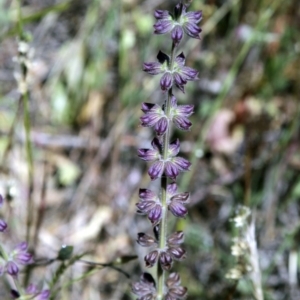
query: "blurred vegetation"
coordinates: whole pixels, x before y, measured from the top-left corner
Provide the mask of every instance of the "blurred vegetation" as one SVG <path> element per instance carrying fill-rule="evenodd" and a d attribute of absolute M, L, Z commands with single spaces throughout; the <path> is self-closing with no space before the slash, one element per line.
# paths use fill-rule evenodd
<path fill-rule="evenodd" d="M 29 188 L 27 170 L 29 164 L 25 150 L 26 137 L 23 125 L 23 105 L 18 90 L 19 67 L 16 58 L 18 54 L 18 1 L 0 0 L 0 158 L 1 162 L 0 191 L 10 203 L 0 213 L 7 217 L 13 234 L 1 235 L 1 242 L 8 243 L 24 239 L 26 235 L 27 201 L 32 201 L 32 221 L 29 230 L 29 244 L 37 259 L 50 259 L 57 257 L 62 245 L 72 245 L 79 261 L 69 263 L 69 268 L 55 281 L 53 277 L 63 265 L 59 262 L 34 268 L 30 274 L 29 282 L 42 283 L 43 278 L 55 289 L 56 299 L 131 299 L 129 284 L 138 277 L 144 267 L 142 250 L 135 243 L 137 232 L 150 230 L 146 219 L 135 214 L 139 186 L 158 188 L 155 182 L 149 183 L 146 165 L 137 159 L 136 148 L 149 145 L 153 135 L 152 130 L 139 126 L 140 104 L 145 101 L 161 103 L 165 96 L 158 88 L 158 79 L 142 73 L 142 62 L 154 60 L 159 49 L 168 53 L 170 44 L 167 36 L 153 36 L 154 9 L 173 9 L 176 1 L 149 0 L 145 1 L 133 0 L 30 0 L 22 1 L 22 21 L 30 47 L 28 83 L 30 126 L 30 140 L 33 156 L 33 187 Z M 195 105 L 192 131 L 183 134 L 174 130 L 174 137 L 180 137 L 182 154 L 193 162 L 192 170 L 179 178 L 181 190 L 192 192 L 188 218 L 170 226 L 185 230 L 186 235 L 187 260 L 173 267 L 181 274 L 183 284 L 189 288 L 189 299 L 253 299 L 253 288 L 247 275 L 240 281 L 232 294 L 233 283 L 224 276 L 235 263 L 230 251 L 234 230 L 229 221 L 239 203 L 249 206 L 254 214 L 264 296 L 265 300 L 300 299 L 299 279 L 300 149 L 300 7 L 297 0 L 253 0 L 193 0 L 190 10 L 203 10 L 201 41 L 187 40 L 181 45 L 189 66 L 199 70 L 199 80 L 188 84 L 186 94 L 175 93 L 179 103 L 191 103 Z M 0 297 L 6 300 L 5 283 L 0 283 Z M 84 260 L 103 264 L 89 267 L 80 259 L 84 252 Z M 118 268 L 129 274 L 129 279 Z M 139 259 L 130 257 L 137 254 Z"/>

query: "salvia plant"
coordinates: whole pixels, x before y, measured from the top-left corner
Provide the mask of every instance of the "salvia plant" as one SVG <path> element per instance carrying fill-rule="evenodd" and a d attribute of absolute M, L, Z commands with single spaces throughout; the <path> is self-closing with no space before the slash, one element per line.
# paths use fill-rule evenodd
<path fill-rule="evenodd" d="M 178 139 L 170 142 L 172 124 L 177 128 L 184 131 L 190 130 L 192 124 L 188 118 L 193 113 L 194 105 L 178 105 L 175 92 L 185 92 L 185 86 L 187 82 L 196 80 L 198 75 L 197 71 L 185 65 L 185 55 L 178 50 L 181 42 L 185 34 L 192 38 L 199 39 L 200 30 L 198 24 L 202 18 L 202 11 L 187 12 L 188 5 L 182 2 L 176 5 L 173 13 L 165 10 L 156 10 L 154 15 L 157 21 L 154 26 L 154 34 L 167 34 L 170 39 L 170 54 L 159 51 L 156 62 L 144 62 L 143 70 L 151 75 L 160 75 L 160 88 L 166 99 L 162 105 L 150 103 L 142 103 L 142 110 L 144 114 L 141 118 L 141 124 L 145 127 L 153 127 L 156 135 L 152 141 L 152 149 L 138 149 L 138 156 L 143 160 L 151 163 L 148 173 L 152 181 L 160 178 L 160 191 L 156 193 L 148 189 L 140 189 L 139 194 L 140 201 L 136 204 L 137 212 L 147 216 L 152 225 L 153 235 L 140 232 L 137 237 L 137 241 L 140 246 L 151 248 L 144 258 L 146 267 L 157 267 L 157 271 L 154 277 L 149 273 L 143 273 L 138 282 L 132 284 L 132 290 L 139 300 L 167 300 L 184 299 L 187 295 L 187 288 L 181 285 L 179 274 L 172 271 L 173 262 L 183 260 L 187 253 L 182 247 L 184 236 L 183 232 L 179 231 L 171 233 L 167 230 L 168 217 L 171 213 L 175 218 L 184 218 L 187 213 L 186 205 L 189 199 L 189 192 L 178 193 L 176 180 L 180 172 L 188 171 L 191 165 L 189 161 L 182 157 L 178 156 L 180 149 L 180 143 Z"/>
<path fill-rule="evenodd" d="M 33 262 L 33 258 L 32 254 L 28 252 L 28 246 L 26 242 L 22 241 L 17 244 L 12 250 L 7 247 L 4 248 L 0 241 L 0 276 L 9 276 L 13 281 L 15 286 L 11 291 L 11 299 L 29 299 L 44 300 L 49 299 L 50 293 L 49 289 L 39 290 L 36 285 L 31 283 L 26 289 L 22 288 L 19 281 L 19 276 L 22 266 L 30 264 Z M 8 226 L 5 220 L 0 219 L 0 234 L 4 233 L 8 230 Z M 0 194 L 0 209 L 4 203 L 4 198 Z"/>

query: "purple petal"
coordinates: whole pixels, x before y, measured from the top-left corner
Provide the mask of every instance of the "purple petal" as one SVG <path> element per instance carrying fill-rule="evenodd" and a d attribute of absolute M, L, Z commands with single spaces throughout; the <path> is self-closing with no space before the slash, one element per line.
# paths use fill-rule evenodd
<path fill-rule="evenodd" d="M 160 85 L 162 90 L 165 91 L 169 90 L 172 86 L 173 82 L 173 78 L 171 73 L 169 72 L 165 72 L 162 77 L 160 81 Z"/>
<path fill-rule="evenodd" d="M 157 19 L 164 19 L 168 18 L 172 19 L 171 18 L 169 11 L 165 10 L 155 10 L 154 17 Z"/>
<path fill-rule="evenodd" d="M 8 261 L 6 265 L 7 271 L 8 274 L 12 276 L 16 276 L 18 274 L 19 270 L 18 266 L 12 261 Z"/>
<path fill-rule="evenodd" d="M 146 263 L 146 267 L 153 267 L 157 261 L 159 256 L 159 252 L 157 250 L 153 250 L 155 251 L 152 251 L 144 257 L 145 263 Z"/>
<path fill-rule="evenodd" d="M 148 201 L 150 200 L 155 201 L 157 198 L 156 194 L 152 191 L 148 189 L 140 189 L 139 192 L 139 197 L 143 200 L 148 200 Z"/>
<path fill-rule="evenodd" d="M 175 201 L 172 201 L 169 205 L 168 207 L 172 214 L 176 217 L 182 218 L 186 216 L 187 212 L 187 210 L 183 204 L 179 202 Z"/>
<path fill-rule="evenodd" d="M 173 259 L 177 260 L 181 260 L 186 258 L 186 251 L 180 247 L 169 247 L 168 249 L 168 253 L 170 253 Z"/>
<path fill-rule="evenodd" d="M 176 178 L 179 174 L 179 171 L 175 164 L 174 165 L 171 161 L 167 161 L 165 164 L 165 172 L 166 176 L 174 180 L 176 180 Z"/>
<path fill-rule="evenodd" d="M 175 58 L 175 62 L 179 65 L 182 66 L 184 66 L 185 62 L 185 57 L 183 52 L 182 52 Z"/>
<path fill-rule="evenodd" d="M 198 71 L 189 67 L 182 66 L 184 67 L 181 67 L 180 71 L 180 75 L 182 76 L 184 80 L 191 80 L 189 81 L 197 79 Z"/>
<path fill-rule="evenodd" d="M 183 243 L 184 241 L 184 233 L 182 231 L 178 231 L 176 232 L 171 234 L 171 235 L 167 240 L 168 244 L 171 245 L 179 245 Z"/>
<path fill-rule="evenodd" d="M 138 236 L 137 243 L 143 247 L 149 247 L 155 244 L 156 244 L 156 243 L 155 239 L 151 236 L 148 235 L 144 233 L 138 233 Z"/>
<path fill-rule="evenodd" d="M 33 284 L 31 284 L 27 287 L 26 292 L 28 294 L 37 294 L 38 292 L 37 286 Z"/>
<path fill-rule="evenodd" d="M 153 209 L 155 207 L 156 203 L 155 201 L 141 201 L 143 202 L 136 203 L 136 206 L 138 210 L 137 213 L 144 214 L 148 214 L 152 208 Z"/>
<path fill-rule="evenodd" d="M 50 296 L 50 290 L 43 290 L 37 297 L 36 299 L 39 300 L 47 300 Z"/>
<path fill-rule="evenodd" d="M 153 112 L 157 112 L 158 113 L 162 111 L 161 107 L 159 105 L 151 103 L 142 103 L 142 107 L 141 110 L 145 113 Z"/>
<path fill-rule="evenodd" d="M 192 12 L 189 12 L 184 15 L 184 18 L 188 20 L 188 22 L 192 23 L 196 23 L 196 24 L 200 22 L 202 18 L 202 11 L 196 11 Z"/>
<path fill-rule="evenodd" d="M 202 31 L 198 26 L 191 22 L 187 22 L 183 24 L 183 28 L 186 34 L 191 37 L 196 39 L 200 39 L 200 37 L 199 35 L 201 32 Z"/>
<path fill-rule="evenodd" d="M 169 151 L 168 152 L 171 157 L 172 157 L 176 156 L 179 152 L 180 148 L 180 144 L 179 139 L 177 139 L 171 143 L 169 147 Z"/>
<path fill-rule="evenodd" d="M 156 224 L 161 220 L 162 214 L 162 209 L 161 204 L 156 204 L 155 207 L 150 210 L 148 214 L 148 217 L 151 222 L 151 223 Z"/>
<path fill-rule="evenodd" d="M 191 163 L 187 160 L 181 157 L 176 157 L 172 158 L 172 163 L 174 163 L 179 170 L 180 171 L 188 171 L 190 166 L 191 166 Z"/>
<path fill-rule="evenodd" d="M 154 34 L 163 34 L 167 33 L 171 31 L 173 27 L 173 23 L 172 20 L 163 19 L 159 19 L 153 26 L 155 30 L 154 29 Z"/>
<path fill-rule="evenodd" d="M 173 120 L 174 124 L 178 129 L 187 131 L 188 130 L 189 130 L 192 125 L 192 124 L 189 120 L 188 118 L 180 116 L 176 116 L 172 118 L 174 119 Z"/>
<path fill-rule="evenodd" d="M 158 123 L 160 121 L 161 117 L 162 116 L 156 113 L 148 113 L 146 114 L 140 118 L 141 124 L 142 126 L 147 127 L 151 127 Z"/>
<path fill-rule="evenodd" d="M 19 252 L 20 251 L 26 251 L 28 247 L 28 245 L 25 241 L 23 242 L 22 242 L 16 245 L 15 249 L 14 250 Z"/>
<path fill-rule="evenodd" d="M 169 288 L 179 286 L 181 283 L 180 277 L 178 273 L 173 272 L 172 274 L 171 272 L 166 282 L 166 283 L 168 287 Z"/>
<path fill-rule="evenodd" d="M 7 226 L 7 224 L 4 220 L 0 219 L 0 232 L 4 232 L 6 230 Z"/>
<path fill-rule="evenodd" d="M 167 189 L 167 193 L 169 197 L 174 195 L 177 191 L 177 184 L 175 183 L 170 183 L 172 184 L 168 184 Z"/>
<path fill-rule="evenodd" d="M 171 37 L 174 42 L 176 45 L 179 44 L 183 37 L 184 32 L 183 31 L 182 27 L 180 25 L 176 25 L 172 30 L 171 33 Z"/>
<path fill-rule="evenodd" d="M 164 135 L 167 130 L 168 126 L 169 122 L 168 124 L 168 119 L 166 117 L 162 117 L 156 124 L 155 127 L 155 131 L 156 131 L 158 135 Z"/>
<path fill-rule="evenodd" d="M 159 154 L 157 150 L 147 149 L 138 149 L 138 157 L 145 161 L 152 161 L 158 158 L 159 156 Z"/>
<path fill-rule="evenodd" d="M 176 114 L 179 115 L 185 116 L 187 117 L 191 115 L 192 113 L 193 115 L 194 109 L 194 105 L 181 105 L 177 106 L 176 110 Z"/>
<path fill-rule="evenodd" d="M 150 273 L 143 273 L 141 277 L 140 276 L 140 281 L 132 284 L 132 292 L 139 297 L 141 297 L 137 299 L 141 299 L 145 300 L 153 298 L 152 295 L 154 295 L 156 292 L 155 285 L 155 281 Z M 148 298 L 148 296 L 150 297 L 152 298 Z"/>
<path fill-rule="evenodd" d="M 188 193 L 190 192 L 185 192 L 183 193 L 177 194 L 172 197 L 171 196 L 171 201 L 178 201 L 182 203 L 188 203 L 190 194 Z"/>
<path fill-rule="evenodd" d="M 173 74 L 175 82 L 177 86 L 184 86 L 187 82 L 187 81 L 183 75 L 182 77 L 182 74 L 178 72 L 174 72 Z"/>
<path fill-rule="evenodd" d="M 21 264 L 27 264 L 31 262 L 32 260 L 32 255 L 30 253 L 26 252 L 20 252 L 22 253 L 18 253 L 15 258 L 16 258 L 16 261 Z"/>
<path fill-rule="evenodd" d="M 161 267 L 165 270 L 170 270 L 172 266 L 173 261 L 171 256 L 170 254 L 166 252 L 162 252 L 160 256 L 160 261 Z"/>
<path fill-rule="evenodd" d="M 171 297 L 168 299 L 172 300 L 170 299 L 185 299 L 187 295 L 187 291 L 188 291 L 186 287 L 179 286 L 177 287 L 173 287 L 168 290 L 168 295 Z"/>
<path fill-rule="evenodd" d="M 163 72 L 162 67 L 162 65 L 160 63 L 156 62 L 150 62 L 148 63 L 144 63 L 143 66 L 143 71 L 144 71 L 151 75 L 155 75 L 159 74 Z"/>
<path fill-rule="evenodd" d="M 150 175 L 151 180 L 154 180 L 162 176 L 162 175 L 164 171 L 164 162 L 162 161 L 157 161 L 151 165 L 148 171 L 149 177 Z"/>

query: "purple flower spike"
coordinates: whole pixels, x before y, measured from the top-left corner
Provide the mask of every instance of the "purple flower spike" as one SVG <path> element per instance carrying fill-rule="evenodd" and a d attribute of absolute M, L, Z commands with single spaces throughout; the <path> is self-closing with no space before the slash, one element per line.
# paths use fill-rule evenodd
<path fill-rule="evenodd" d="M 7 273 L 12 276 L 17 276 L 19 271 L 19 269 L 17 265 L 12 261 L 8 261 L 6 265 Z"/>
<path fill-rule="evenodd" d="M 0 232 L 4 232 L 6 230 L 7 226 L 7 224 L 4 220 L 0 219 Z"/>
<path fill-rule="evenodd" d="M 140 202 L 136 204 L 137 210 L 138 208 L 137 213 L 144 214 L 148 215 L 148 219 L 150 220 L 152 224 L 156 225 L 160 220 L 162 216 L 162 207 L 159 199 L 151 190 L 145 189 L 140 189 L 139 196 L 140 198 Z"/>
<path fill-rule="evenodd" d="M 140 118 L 141 122 L 141 125 L 147 127 L 154 127 L 155 130 L 159 136 L 164 135 L 168 127 L 168 120 L 164 112 L 160 106 L 156 104 L 155 105 L 150 103 L 143 103 L 142 105 L 142 109 L 145 113 L 145 115 Z"/>
<path fill-rule="evenodd" d="M 154 34 L 163 34 L 171 32 L 171 37 L 174 43 L 179 44 L 183 37 L 183 31 L 189 36 L 196 39 L 200 39 L 199 35 L 201 31 L 197 24 L 201 21 L 202 17 L 202 11 L 190 12 L 186 12 L 187 6 L 181 4 L 175 5 L 174 14 L 164 10 L 157 10 L 154 15 L 157 20 L 156 24 L 154 26 Z"/>

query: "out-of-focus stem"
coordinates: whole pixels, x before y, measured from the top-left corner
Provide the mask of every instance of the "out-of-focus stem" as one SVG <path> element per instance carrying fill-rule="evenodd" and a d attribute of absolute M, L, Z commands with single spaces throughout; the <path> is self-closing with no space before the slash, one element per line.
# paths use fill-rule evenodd
<path fill-rule="evenodd" d="M 27 55 L 27 49 L 23 53 L 21 48 L 19 44 L 19 53 L 21 73 L 21 79 L 20 77 L 19 87 L 21 95 L 21 100 L 23 104 L 23 119 L 25 132 L 27 164 L 28 164 L 28 189 L 27 212 L 26 239 L 27 242 L 29 242 L 30 234 L 30 229 L 32 222 L 32 202 L 31 197 L 33 189 L 33 162 L 32 147 L 30 139 L 30 134 L 31 128 L 29 110 L 29 98 L 27 84 L 27 73 L 28 71 L 26 63 Z M 24 37 L 22 17 L 22 13 L 21 6 L 22 8 L 21 0 L 18 0 L 18 19 L 19 41 L 20 43 L 25 42 Z"/>
<path fill-rule="evenodd" d="M 159 236 L 159 248 L 163 250 L 166 246 L 167 226 L 167 182 L 168 184 L 167 178 L 164 174 L 161 179 L 161 195 L 162 213 L 162 217 L 160 225 Z M 165 280 L 165 272 L 158 263 L 157 272 L 157 300 L 161 300 L 163 299 Z M 163 138 L 163 159 L 164 161 L 168 159 L 168 153 L 170 141 L 170 131 L 171 129 L 169 124 L 168 128 Z M 171 103 L 172 91 L 172 87 L 168 92 L 168 96 L 165 105 L 165 113 L 169 119 Z M 171 51 L 170 66 L 169 66 L 171 73 L 173 70 L 174 61 L 175 57 L 176 47 L 174 43 L 172 43 L 172 49 Z"/>

